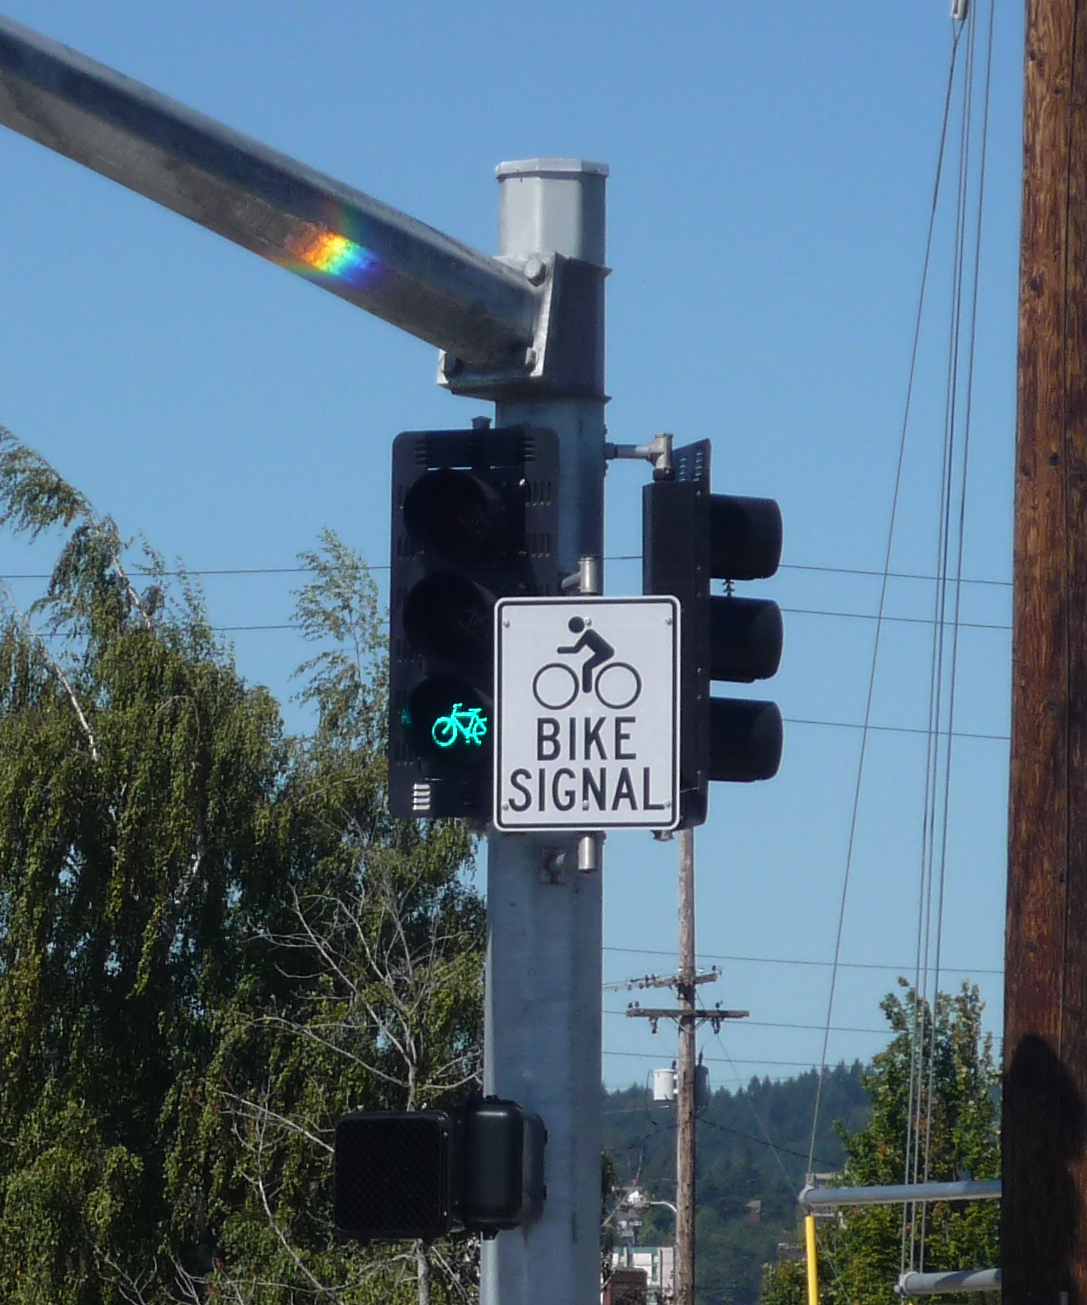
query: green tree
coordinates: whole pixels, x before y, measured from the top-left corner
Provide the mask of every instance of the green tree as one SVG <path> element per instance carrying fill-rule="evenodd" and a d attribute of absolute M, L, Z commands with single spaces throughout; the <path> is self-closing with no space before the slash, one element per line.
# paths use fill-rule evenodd
<path fill-rule="evenodd" d="M 352 1305 L 460 1300 L 473 1289 L 474 1247 L 469 1241 L 432 1255 L 413 1245 L 365 1254 L 341 1245 L 331 1228 L 331 1135 L 337 1117 L 349 1109 L 420 1105 L 458 1095 L 478 1072 L 483 934 L 481 905 L 469 882 L 473 843 L 463 826 L 390 822 L 383 797 L 384 659 L 376 592 L 362 561 L 330 534 L 307 559 L 315 578 L 299 595 L 298 619 L 318 650 L 303 669 L 301 696 L 317 713 L 311 737 L 285 738 L 277 705 L 264 689 L 247 686 L 210 629 L 197 592 L 183 577 L 172 595 L 162 562 L 145 548 L 138 574 L 123 561 L 131 546 L 38 456 L 0 429 L 0 526 L 62 541 L 45 597 L 23 614 L 10 597 L 0 634 L 0 1298 L 15 1305 L 153 1305 L 218 1298 L 272 1305 L 315 1299 Z"/>
<path fill-rule="evenodd" d="M 931 1181 L 952 1181 L 966 1174 L 978 1179 L 999 1177 L 999 1075 L 993 1059 L 991 1035 L 982 1033 L 983 1006 L 976 987 L 965 984 L 957 994 L 938 994 L 934 1012 L 903 982 L 905 994 L 889 994 L 881 1005 L 894 1034 L 888 1048 L 876 1056 L 864 1080 L 873 1102 L 868 1126 L 852 1134 L 840 1129 L 846 1152 L 840 1183 L 861 1186 L 902 1183 L 907 1172 L 908 1151 L 920 1177 L 926 1171 Z M 820 1228 L 820 1285 L 823 1300 L 851 1305 L 891 1305 L 901 1267 L 930 1271 L 994 1266 L 999 1263 L 999 1211 L 996 1202 L 931 1202 L 916 1206 L 844 1207 L 839 1218 Z M 764 1274 L 764 1305 L 802 1305 L 806 1298 L 803 1278 L 791 1264 L 769 1266 Z"/>
<path fill-rule="evenodd" d="M 285 1305 L 308 1297 L 362 1304 L 415 1299 L 422 1304 L 464 1299 L 474 1288 L 475 1243 L 384 1248 L 367 1254 L 342 1246 L 331 1224 L 331 1141 L 337 1118 L 355 1108 L 414 1108 L 454 1101 L 479 1081 L 484 927 L 482 904 L 465 879 L 474 846 L 464 826 L 453 822 L 414 823 L 391 820 L 385 803 L 383 637 L 375 587 L 357 555 L 327 533 L 320 552 L 303 558 L 317 577 L 299 593 L 298 614 L 305 636 L 323 647 L 304 667 L 300 697 L 318 710 L 313 738 L 297 741 L 275 815 L 283 888 L 273 910 L 253 924 L 246 977 L 222 1017 L 217 1054 L 199 1081 L 178 1085 L 178 1144 L 172 1170 L 176 1217 L 186 1219 L 188 1239 L 215 1246 L 211 1265 L 189 1270 L 194 1291 L 207 1286 L 240 1301 Z"/>
<path fill-rule="evenodd" d="M 159 1119 L 177 1073 L 207 1062 L 214 1048 L 208 1013 L 222 1004 L 242 975 L 241 920 L 266 888 L 266 813 L 286 763 L 277 709 L 265 691 L 246 687 L 216 643 L 190 590 L 177 605 L 168 600 L 155 557 L 139 590 L 121 563 L 125 548 L 116 529 L 37 456 L 0 431 L 0 522 L 32 536 L 56 530 L 64 541 L 45 596 L 25 614 L 12 603 L 0 630 L 0 1125 L 0 1296 L 18 1305 L 89 1305 L 124 1300 L 130 1282 L 150 1283 L 169 1217 L 164 1181 L 167 1146 Z"/>

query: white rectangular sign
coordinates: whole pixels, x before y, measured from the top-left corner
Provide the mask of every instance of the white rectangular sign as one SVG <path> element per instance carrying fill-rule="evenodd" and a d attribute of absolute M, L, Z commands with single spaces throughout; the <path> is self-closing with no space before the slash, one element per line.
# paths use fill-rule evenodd
<path fill-rule="evenodd" d="M 500 599 L 495 608 L 495 826 L 501 830 L 602 830 L 625 827 L 674 828 L 678 825 L 678 685 L 680 608 L 672 597 L 616 598 L 571 598 Z"/>

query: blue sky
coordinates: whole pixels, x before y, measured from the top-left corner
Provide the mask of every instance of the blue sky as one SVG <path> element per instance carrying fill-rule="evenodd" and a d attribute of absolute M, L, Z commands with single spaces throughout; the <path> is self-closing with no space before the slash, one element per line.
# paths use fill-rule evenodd
<path fill-rule="evenodd" d="M 784 1075 L 819 1060 L 879 582 L 805 567 L 882 568 L 951 39 L 947 0 L 838 0 L 834 5 L 190 0 L 182 7 L 104 0 L 4 0 L 4 12 L 485 250 L 493 250 L 498 202 L 493 166 L 506 158 L 573 154 L 610 166 L 608 428 L 623 443 L 669 431 L 714 442 L 715 489 L 777 497 L 785 515 L 787 564 L 775 579 L 748 588 L 788 608 L 782 673 L 765 690 L 789 719 L 783 772 L 771 784 L 714 789 L 711 821 L 698 836 L 698 951 L 716 957 L 724 980 L 704 993 L 753 1013 L 722 1036 L 735 1065 L 713 1063 L 716 1085 L 738 1074 Z M 9 132 L 0 132 L 0 421 L 45 455 L 125 531 L 198 569 L 287 568 L 329 525 L 377 566 L 387 562 L 389 444 L 399 430 L 467 424 L 485 405 L 451 398 L 434 385 L 435 351 L 150 203 Z M 944 960 L 980 982 L 997 1027 L 1002 962 L 1022 38 L 1018 6 L 998 1 L 960 644 L 957 747 L 951 789 Z M 833 1023 L 849 1030 L 880 1030 L 878 999 L 913 961 L 919 876 L 925 743 L 921 734 L 878 731 L 870 736 Z M 908 443 L 893 570 L 930 576 L 934 566 L 952 260 L 950 208 L 941 209 Z M 675 848 L 641 834 L 611 837 L 606 871 L 606 969 L 608 980 L 668 969 L 675 945 Z M 881 725 L 924 729 L 930 652 L 928 626 L 891 622 L 884 631 L 872 720 Z M 214 623 L 272 627 L 289 621 L 296 575 L 209 576 L 204 581 Z M 621 1013 L 628 995 L 605 993 L 605 1079 L 617 1086 L 669 1062 L 675 1043 Z M 304 648 L 289 629 L 239 630 L 233 635 L 240 670 L 286 699 Z M 616 560 L 640 551 L 640 488 L 647 471 L 635 463 L 612 466 L 608 488 L 608 552 Z M 888 613 L 924 619 L 933 609 L 931 583 L 895 580 Z M 835 1031 L 830 1057 L 865 1057 L 881 1045 L 881 1034 Z M 612 561 L 609 593 L 636 593 L 637 562 Z M 4 541 L 0 566 L 11 573 L 43 569 Z"/>

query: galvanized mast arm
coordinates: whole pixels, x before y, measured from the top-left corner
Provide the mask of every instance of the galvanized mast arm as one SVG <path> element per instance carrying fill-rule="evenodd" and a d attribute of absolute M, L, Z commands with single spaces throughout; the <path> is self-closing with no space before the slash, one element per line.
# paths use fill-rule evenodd
<path fill-rule="evenodd" d="M 526 347 L 534 343 L 544 295 L 520 272 L 374 199 L 246 137 L 165 96 L 0 15 L 0 122 L 287 268 L 468 363 L 484 367 L 523 366 Z"/>

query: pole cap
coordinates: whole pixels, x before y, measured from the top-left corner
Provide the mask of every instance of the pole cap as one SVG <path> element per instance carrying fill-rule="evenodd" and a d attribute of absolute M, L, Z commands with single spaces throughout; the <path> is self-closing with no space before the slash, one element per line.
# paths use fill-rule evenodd
<path fill-rule="evenodd" d="M 500 180 L 510 177 L 541 176 L 552 177 L 567 177 L 581 175 L 591 175 L 607 178 L 610 174 L 609 166 L 605 163 L 571 158 L 544 157 L 503 162 L 496 166 L 496 177 Z"/>

